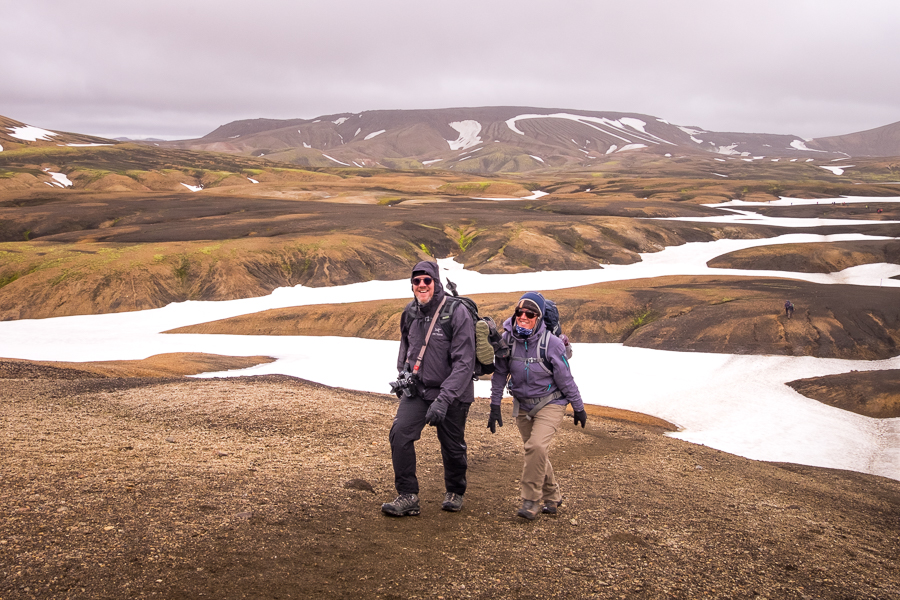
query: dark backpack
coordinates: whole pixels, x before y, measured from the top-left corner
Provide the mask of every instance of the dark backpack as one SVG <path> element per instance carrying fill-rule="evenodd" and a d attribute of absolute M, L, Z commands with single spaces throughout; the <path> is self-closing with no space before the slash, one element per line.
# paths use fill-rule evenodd
<path fill-rule="evenodd" d="M 476 357 L 473 372 L 473 379 L 494 373 L 494 357 L 506 358 L 509 354 L 509 347 L 498 330 L 493 319 L 488 316 L 480 316 L 477 304 L 472 299 L 458 295 L 456 285 L 448 279 L 446 288 L 450 292 L 438 317 L 438 324 L 449 339 L 453 336 L 450 327 L 450 318 L 458 304 L 462 304 L 471 314 L 475 327 Z"/>
<path fill-rule="evenodd" d="M 474 379 L 494 372 L 494 357 L 506 358 L 510 351 L 502 335 L 497 328 L 493 319 L 487 316 L 479 317 L 478 306 L 474 301 L 467 297 L 457 296 L 456 285 L 448 280 L 447 288 L 452 295 L 446 295 L 443 307 L 437 317 L 437 324 L 448 339 L 452 339 L 452 331 L 450 325 L 450 320 L 455 309 L 461 304 L 469 311 L 472 316 L 475 327 L 476 357 L 472 375 Z M 409 326 L 407 312 L 401 314 L 401 331 L 404 335 L 408 334 Z"/>

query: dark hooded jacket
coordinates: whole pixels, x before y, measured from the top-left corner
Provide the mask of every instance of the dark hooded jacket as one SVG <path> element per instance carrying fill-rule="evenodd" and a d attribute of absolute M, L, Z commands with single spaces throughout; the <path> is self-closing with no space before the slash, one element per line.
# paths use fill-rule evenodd
<path fill-rule="evenodd" d="M 448 403 L 458 399 L 462 402 L 471 403 L 474 399 L 473 373 L 475 358 L 475 335 L 473 318 L 465 307 L 458 303 L 449 318 L 449 338 L 445 335 L 444 328 L 436 323 L 427 346 L 419 372 L 420 391 L 427 401 L 437 400 Z M 446 295 L 439 278 L 439 268 L 435 262 L 423 261 L 414 266 L 413 272 L 424 272 L 434 279 L 434 295 L 426 305 L 420 306 L 414 298 L 405 308 L 401 320 L 401 339 L 397 367 L 400 372 L 406 367 L 412 370 L 425 339 L 430 325 Z"/>

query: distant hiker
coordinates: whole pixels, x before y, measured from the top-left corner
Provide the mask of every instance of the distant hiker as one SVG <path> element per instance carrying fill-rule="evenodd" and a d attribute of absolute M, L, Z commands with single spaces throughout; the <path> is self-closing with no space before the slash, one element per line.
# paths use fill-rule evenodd
<path fill-rule="evenodd" d="M 516 306 L 514 316 L 504 322 L 504 337 L 512 348 L 508 358 L 495 358 L 495 371 L 492 377 L 491 405 L 488 426 L 493 434 L 497 425 L 502 426 L 501 399 L 506 386 L 514 399 L 513 413 L 524 444 L 524 465 L 520 483 L 521 508 L 515 514 L 531 521 L 540 513 L 555 514 L 563 500 L 549 458 L 549 449 L 554 436 L 564 417 L 567 404 L 572 404 L 575 424 L 584 428 L 587 418 L 579 390 L 573 379 L 566 356 L 566 346 L 558 336 L 547 334 L 543 316 L 546 301 L 538 292 L 528 292 L 522 296 Z M 541 356 L 543 343 L 545 355 Z"/>
<path fill-rule="evenodd" d="M 794 311 L 794 306 L 791 301 L 787 300 L 786 300 L 784 304 L 785 316 L 789 319 L 791 319 Z"/>
<path fill-rule="evenodd" d="M 435 262 L 423 261 L 414 266 L 411 278 L 414 299 L 406 306 L 401 316 L 401 338 L 397 367 L 399 374 L 398 380 L 390 385 L 401 400 L 389 434 L 397 497 L 394 501 L 382 504 L 382 512 L 387 515 L 400 517 L 420 514 L 419 485 L 416 473 L 415 444 L 426 424 L 436 427 L 443 461 L 446 493 L 442 505 L 443 510 L 457 512 L 461 510 L 466 489 L 467 449 L 464 437 L 468 411 L 474 399 L 473 372 L 475 357 L 475 326 L 471 313 L 459 302 L 449 317 L 449 327 L 435 326 L 447 297 L 439 278 L 439 268 Z"/>

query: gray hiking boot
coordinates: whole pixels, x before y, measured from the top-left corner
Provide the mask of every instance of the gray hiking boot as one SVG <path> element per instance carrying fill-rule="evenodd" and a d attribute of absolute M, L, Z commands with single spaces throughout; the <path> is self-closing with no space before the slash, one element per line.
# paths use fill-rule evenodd
<path fill-rule="evenodd" d="M 562 504 L 562 500 L 557 502 L 545 500 L 541 511 L 542 513 L 556 515 L 558 509 Z"/>
<path fill-rule="evenodd" d="M 420 514 L 420 508 L 418 496 L 415 494 L 400 494 L 393 502 L 387 503 L 383 503 L 381 509 L 384 514 L 397 517 L 412 516 L 416 516 Z"/>
<path fill-rule="evenodd" d="M 455 493 L 447 492 L 444 497 L 444 500 L 442 504 L 442 510 L 453 512 L 459 512 L 463 505 L 463 496 Z"/>
<path fill-rule="evenodd" d="M 541 508 L 538 501 L 524 500 L 522 506 L 517 512 L 517 516 L 530 520 L 534 520 L 540 512 Z"/>

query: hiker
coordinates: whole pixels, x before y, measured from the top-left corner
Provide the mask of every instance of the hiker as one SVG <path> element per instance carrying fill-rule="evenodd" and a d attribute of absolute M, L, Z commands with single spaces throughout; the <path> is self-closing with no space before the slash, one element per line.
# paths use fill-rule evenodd
<path fill-rule="evenodd" d="M 468 411 L 474 399 L 473 372 L 475 357 L 475 327 L 471 313 L 459 302 L 449 317 L 449 327 L 435 326 L 446 296 L 439 278 L 439 268 L 435 262 L 421 261 L 414 267 L 411 277 L 414 298 L 405 308 L 401 316 L 401 339 L 397 366 L 400 377 L 392 386 L 401 400 L 389 434 L 397 497 L 394 501 L 382 504 L 382 512 L 387 515 L 400 517 L 420 514 L 419 485 L 416 473 L 415 444 L 426 424 L 435 426 L 440 444 L 444 470 L 445 493 L 442 510 L 457 512 L 461 510 L 466 489 L 467 449 L 464 437 Z"/>
<path fill-rule="evenodd" d="M 791 301 L 787 300 L 786 300 L 784 304 L 785 316 L 789 319 L 791 319 L 794 311 L 794 306 Z"/>
<path fill-rule="evenodd" d="M 517 303 L 513 317 L 504 322 L 504 337 L 512 348 L 508 358 L 495 358 L 495 371 L 492 377 L 491 405 L 488 426 L 493 434 L 497 425 L 502 427 L 501 400 L 506 385 L 514 399 L 513 414 L 524 444 L 524 465 L 520 483 L 521 508 L 515 514 L 529 520 L 535 519 L 539 512 L 555 515 L 563 500 L 549 458 L 549 449 L 556 431 L 564 418 L 567 404 L 572 404 L 575 424 L 584 428 L 587 419 L 580 393 L 571 373 L 564 343 L 560 338 L 547 332 L 545 356 L 541 356 L 540 346 L 546 330 L 544 320 L 545 300 L 538 292 L 527 292 Z"/>

